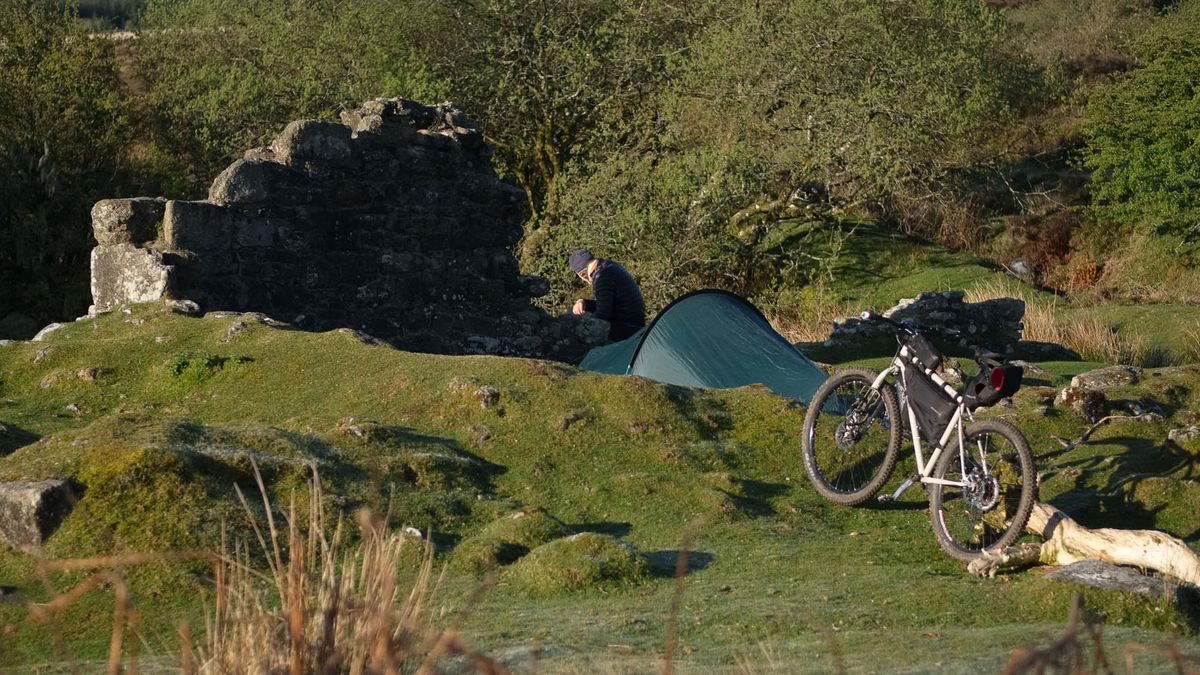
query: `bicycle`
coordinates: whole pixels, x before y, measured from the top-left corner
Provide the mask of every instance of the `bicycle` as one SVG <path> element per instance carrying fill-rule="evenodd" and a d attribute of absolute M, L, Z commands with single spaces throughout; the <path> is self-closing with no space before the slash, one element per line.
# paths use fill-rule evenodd
<path fill-rule="evenodd" d="M 890 365 L 880 373 L 864 368 L 849 368 L 832 375 L 814 394 L 806 414 L 803 441 L 804 467 L 816 491 L 831 502 L 851 506 L 866 502 L 884 486 L 894 470 L 902 437 L 901 414 L 909 424 L 917 468 L 892 494 L 881 497 L 881 501 L 894 501 L 918 479 L 928 493 L 932 527 L 941 548 L 956 559 L 968 562 L 986 552 L 1008 547 L 1022 534 L 1037 496 L 1036 471 L 1026 438 L 1012 424 L 996 419 L 974 421 L 971 411 L 994 404 L 1019 390 L 1023 368 L 1009 364 L 1004 356 L 976 349 L 975 358 L 981 369 L 959 392 L 934 373 L 943 357 L 917 327 L 864 311 L 862 320 L 885 323 L 897 330 L 898 349 Z M 923 456 L 922 438 L 933 448 L 927 462 Z M 963 429 L 964 416 L 972 423 Z"/>

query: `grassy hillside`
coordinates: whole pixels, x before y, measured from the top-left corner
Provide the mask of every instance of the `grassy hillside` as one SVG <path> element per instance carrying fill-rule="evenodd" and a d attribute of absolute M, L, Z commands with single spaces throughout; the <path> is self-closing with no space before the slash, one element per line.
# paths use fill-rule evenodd
<path fill-rule="evenodd" d="M 1027 302 L 1024 338 L 1066 344 L 1088 360 L 1155 366 L 1200 362 L 1200 307 L 1179 302 L 1118 304 L 1093 296 L 1068 297 L 1023 283 L 1004 270 L 966 251 L 957 251 L 886 228 L 873 221 L 854 219 L 817 221 L 791 220 L 780 222 L 763 245 L 772 250 L 801 250 L 819 261 L 823 271 L 812 284 L 760 295 L 755 299 L 786 337 L 799 342 L 821 342 L 828 334 L 833 320 L 869 309 L 882 312 L 902 300 L 930 290 L 966 290 L 968 302 L 999 296 L 1021 297 Z M 822 358 L 839 358 L 843 355 L 820 353 Z"/>
<path fill-rule="evenodd" d="M 922 492 L 914 489 L 898 504 L 845 510 L 826 504 L 808 488 L 797 448 L 803 409 L 755 387 L 713 392 L 664 386 L 637 378 L 600 376 L 555 363 L 515 359 L 419 355 L 366 344 L 352 332 L 304 333 L 254 317 L 187 318 L 150 304 L 69 325 L 40 342 L 0 346 L 0 479 L 69 476 L 82 499 L 44 547 L 45 557 L 59 559 L 124 551 L 164 551 L 217 546 L 223 531 L 228 538 L 252 537 L 232 485 L 256 496 L 250 458 L 262 467 L 275 505 L 305 507 L 308 465 L 316 464 L 330 511 L 348 513 L 363 505 L 390 514 L 390 525 L 433 529 L 438 565 L 448 569 L 434 596 L 435 606 L 451 613 L 470 607 L 459 628 L 467 641 L 529 671 L 533 650 L 543 671 L 643 671 L 660 665 L 675 591 L 674 566 L 684 538 L 690 538 L 690 560 L 677 615 L 680 665 L 691 671 L 828 671 L 840 658 L 851 671 L 997 670 L 1015 646 L 1048 642 L 1061 628 L 1073 589 L 1033 571 L 977 580 L 940 552 L 930 531 Z M 1081 366 L 1064 363 L 1032 376 L 1018 407 L 997 409 L 1026 431 L 1043 473 L 1042 496 L 1091 526 L 1155 527 L 1195 543 L 1200 540 L 1200 490 L 1195 471 L 1200 441 L 1167 442 L 1168 430 L 1195 422 L 1200 403 L 1196 368 L 1164 371 L 1110 397 L 1159 406 L 1164 422 L 1111 424 L 1091 443 L 1066 453 L 1053 437 L 1076 438 L 1086 426 L 1067 411 L 1037 412 L 1038 401 Z M 208 595 L 205 565 L 156 563 L 130 572 L 147 651 L 171 652 L 179 617 L 202 626 L 200 601 Z M 1106 618 L 1105 642 L 1112 650 L 1131 640 L 1159 643 L 1173 635 L 1194 636 L 1200 616 L 1181 612 L 1165 601 L 1109 591 L 1083 590 L 1088 605 Z M 1 602 L 0 669 L 59 660 L 51 628 L 28 624 L 21 602 Z M 71 607 L 56 626 L 81 658 L 97 658 L 108 645 L 112 594 L 97 589 Z M 80 579 L 78 572 L 38 580 L 36 557 L 0 552 L 0 598 L 38 601 Z M 573 532 L 603 533 L 635 548 L 643 557 L 621 561 L 613 548 L 581 554 L 555 538 Z M 579 561 L 604 557 L 619 574 L 591 577 L 577 573 Z M 495 587 L 469 605 L 489 559 L 500 563 Z M 503 518 L 523 509 L 538 516 L 516 530 Z M 900 463 L 899 477 L 911 471 L 911 459 Z"/>

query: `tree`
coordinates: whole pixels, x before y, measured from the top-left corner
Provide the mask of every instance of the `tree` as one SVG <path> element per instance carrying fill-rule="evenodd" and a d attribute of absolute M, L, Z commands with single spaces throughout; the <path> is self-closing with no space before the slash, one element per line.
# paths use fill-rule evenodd
<path fill-rule="evenodd" d="M 1003 16 L 980 3 L 918 0 L 881 3 L 870 0 L 762 0 L 730 4 L 714 1 L 697 9 L 695 26 L 679 58 L 673 60 L 644 106 L 655 111 L 640 141 L 575 158 L 556 186 L 560 225 L 540 246 L 545 255 L 536 268 L 558 282 L 569 283 L 562 261 L 568 247 L 584 245 L 618 258 L 638 275 L 653 307 L 686 290 L 712 284 L 749 294 L 810 279 L 822 270 L 822 256 L 835 255 L 844 232 L 822 214 L 829 201 L 875 209 L 885 215 L 897 199 L 955 199 L 960 169 L 992 158 L 988 134 L 1014 119 L 1037 96 L 1040 71 L 1009 41 Z M 777 223 L 807 213 L 811 223 Z"/>
<path fill-rule="evenodd" d="M 200 194 L 214 175 L 247 149 L 267 142 L 295 118 L 337 119 L 340 110 L 356 107 L 368 98 L 400 96 L 426 101 L 443 99 L 446 90 L 425 65 L 425 59 L 412 46 L 424 28 L 423 6 L 411 1 L 364 0 L 351 6 L 340 0 L 265 0 L 257 3 L 238 0 L 154 0 L 144 16 L 140 66 L 149 83 L 152 106 L 159 116 L 157 132 L 164 147 L 189 158 L 191 175 L 187 183 L 191 193 Z"/>
<path fill-rule="evenodd" d="M 1092 171 L 1093 214 L 1109 226 L 1107 245 L 1116 246 L 1131 234 L 1162 238 L 1162 244 L 1190 257 L 1194 265 L 1200 252 L 1200 2 L 1192 1 L 1179 4 L 1134 44 L 1138 68 L 1093 93 L 1086 111 L 1084 129 L 1087 144 L 1082 163 Z"/>
<path fill-rule="evenodd" d="M 728 17 L 710 23 L 691 47 L 693 55 L 680 76 L 674 117 L 682 144 L 715 147 L 734 142 L 747 143 L 796 181 L 820 181 L 832 195 L 853 203 L 879 207 L 895 197 L 920 198 L 953 194 L 953 171 L 990 158 L 989 138 L 1038 98 L 1040 72 L 1011 42 L 1004 16 L 984 3 L 943 0 L 901 0 L 890 2 L 867 0 L 764 0 L 730 8 Z M 787 192 L 788 185 L 766 192 Z"/>
<path fill-rule="evenodd" d="M 88 253 L 91 243 L 88 213 L 93 202 L 111 192 L 121 179 L 120 152 L 131 136 L 129 112 L 121 97 L 111 43 L 86 38 L 73 11 L 62 5 L 31 0 L 11 0 L 0 4 L 0 121 L 0 242 L 0 337 L 29 337 L 29 327 L 80 315 L 88 306 Z"/>
<path fill-rule="evenodd" d="M 656 113 L 649 105 L 657 89 L 663 84 L 697 20 L 690 2 L 663 3 L 640 0 L 581 0 L 569 3 L 538 0 L 464 0 L 451 6 L 428 51 L 435 56 L 439 72 L 450 81 L 455 99 L 478 121 L 497 150 L 497 167 L 525 189 L 533 233 L 525 241 L 526 261 L 533 259 L 546 232 L 558 219 L 559 184 L 572 162 L 593 160 L 642 143 L 641 133 Z"/>

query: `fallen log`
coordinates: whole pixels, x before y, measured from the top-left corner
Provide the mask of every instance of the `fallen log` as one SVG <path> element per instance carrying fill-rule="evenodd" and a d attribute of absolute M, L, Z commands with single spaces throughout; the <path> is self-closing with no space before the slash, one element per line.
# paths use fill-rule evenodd
<path fill-rule="evenodd" d="M 1026 530 L 1043 538 L 1042 544 L 1024 544 L 984 555 L 968 564 L 968 571 L 979 576 L 992 576 L 1004 570 L 1038 564 L 1062 566 L 1088 559 L 1155 570 L 1184 584 L 1200 588 L 1200 554 L 1180 539 L 1155 530 L 1126 530 L 1110 528 L 1091 529 L 1081 526 L 1060 510 L 1041 502 L 1034 505 Z"/>

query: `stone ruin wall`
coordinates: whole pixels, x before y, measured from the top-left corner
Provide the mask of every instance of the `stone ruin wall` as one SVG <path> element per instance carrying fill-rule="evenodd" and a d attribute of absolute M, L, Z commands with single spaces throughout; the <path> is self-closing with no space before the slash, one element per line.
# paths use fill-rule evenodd
<path fill-rule="evenodd" d="M 977 347 L 1000 352 L 1007 355 L 1040 360 L 1079 360 L 1079 355 L 1060 345 L 1022 339 L 1025 302 L 1017 298 L 1002 297 L 973 303 L 966 302 L 964 291 L 930 291 L 913 298 L 902 300 L 895 306 L 883 312 L 884 316 L 900 322 L 910 322 L 919 326 L 942 348 L 964 349 Z M 848 349 L 883 346 L 894 347 L 894 329 L 880 323 L 866 322 L 857 317 L 845 317 L 835 321 L 829 336 L 820 346 L 825 348 Z"/>
<path fill-rule="evenodd" d="M 429 106 L 398 98 L 369 100 L 362 108 L 342 114 L 343 124 L 310 120 L 292 122 L 269 146 L 251 150 L 216 177 L 205 201 L 141 198 L 100 201 L 91 212 L 97 245 L 92 254 L 93 313 L 162 298 L 188 299 L 206 310 L 256 311 L 305 329 L 356 328 L 408 350 L 443 353 L 487 353 L 574 359 L 603 338 L 608 326 L 548 315 L 530 302 L 550 290 L 546 279 L 521 275 L 511 249 L 521 236 L 523 191 L 498 179 L 481 132 L 463 113 L 445 104 Z"/>
<path fill-rule="evenodd" d="M 980 347 L 1012 354 L 1021 342 L 1022 323 L 1025 307 L 1023 299 L 1001 298 L 974 303 L 965 302 L 965 293 L 961 291 L 922 292 L 918 297 L 902 300 L 895 306 L 883 312 L 884 316 L 900 322 L 911 322 L 923 328 L 929 336 L 946 347 Z M 880 340 L 893 344 L 894 329 L 879 323 L 862 321 L 859 317 L 845 317 L 834 322 L 833 329 L 823 346 L 843 348 Z"/>

